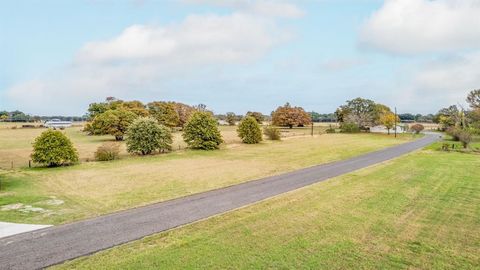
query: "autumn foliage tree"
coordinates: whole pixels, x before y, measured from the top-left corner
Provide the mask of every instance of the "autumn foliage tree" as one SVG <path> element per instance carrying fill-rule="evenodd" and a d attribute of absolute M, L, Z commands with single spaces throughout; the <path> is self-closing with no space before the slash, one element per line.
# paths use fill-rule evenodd
<path fill-rule="evenodd" d="M 170 102 L 156 101 L 154 102 L 148 103 L 148 109 L 150 113 L 151 116 L 155 118 L 158 122 L 160 124 L 162 124 L 169 127 L 174 127 L 179 126 L 180 122 L 179 115 L 178 115 L 174 104 Z"/>
<path fill-rule="evenodd" d="M 424 130 L 424 126 L 420 124 L 419 125 L 418 123 L 413 125 L 409 128 L 416 134 L 420 134 L 419 133 Z"/>
<path fill-rule="evenodd" d="M 272 124 L 278 126 L 283 126 L 291 128 L 295 126 L 303 126 L 311 124 L 311 119 L 310 115 L 304 109 L 300 107 L 292 107 L 288 102 L 284 105 L 277 108 L 272 114 Z"/>
<path fill-rule="evenodd" d="M 178 126 L 183 127 L 185 125 L 189 118 L 196 110 L 194 107 L 183 103 L 175 102 L 171 102 L 174 106 L 174 108 L 178 116 Z"/>
<path fill-rule="evenodd" d="M 396 122 L 399 122 L 400 119 L 393 113 L 388 111 L 384 111 L 379 117 L 379 122 L 385 126 L 387 129 L 389 135 L 392 128 L 394 128 Z"/>

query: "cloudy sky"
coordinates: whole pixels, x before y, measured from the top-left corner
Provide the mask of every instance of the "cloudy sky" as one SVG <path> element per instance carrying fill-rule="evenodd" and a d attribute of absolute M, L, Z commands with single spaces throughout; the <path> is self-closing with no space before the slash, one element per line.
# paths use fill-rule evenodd
<path fill-rule="evenodd" d="M 79 0 L 75 1 L 51 0 L 6 0 L 0 6 L 0 110 L 18 109 L 32 114 L 49 115 L 55 114 L 82 115 L 89 103 L 103 100 L 107 95 L 127 100 L 173 100 L 191 104 L 203 103 L 218 113 L 233 111 L 240 113 L 253 110 L 269 113 L 279 105 L 287 102 L 320 112 L 331 112 L 346 100 L 360 96 L 399 108 L 399 112 L 430 113 L 450 104 L 463 104 L 467 92 L 480 87 L 480 0 L 300 0 L 296 1 L 252 0 L 163 0 Z"/>

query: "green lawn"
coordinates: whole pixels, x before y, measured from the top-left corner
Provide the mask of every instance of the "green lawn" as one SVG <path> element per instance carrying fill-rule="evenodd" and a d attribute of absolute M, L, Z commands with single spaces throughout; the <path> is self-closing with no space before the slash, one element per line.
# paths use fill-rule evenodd
<path fill-rule="evenodd" d="M 314 136 L 300 136 L 289 138 L 279 142 L 266 141 L 257 145 L 247 145 L 235 142 L 233 137 L 220 151 L 201 151 L 183 150 L 161 155 L 142 157 L 128 157 L 112 162 L 85 162 L 71 167 L 51 168 L 24 168 L 5 173 L 1 178 L 2 186 L 0 193 L 0 221 L 47 224 L 58 224 L 95 216 L 115 211 L 231 185 L 318 164 L 347 158 L 401 143 L 412 139 L 411 135 L 402 136 L 396 139 L 392 136 L 371 134 L 326 134 Z M 87 136 L 83 135 L 75 140 L 92 140 Z M 294 129 L 290 132 L 306 131 Z M 235 132 L 231 128 L 226 132 Z"/>
<path fill-rule="evenodd" d="M 105 251 L 58 266 L 57 269 L 379 269 L 478 269 L 480 264 L 480 155 L 435 151 L 426 149 L 392 161 L 285 194 L 247 207 Z"/>

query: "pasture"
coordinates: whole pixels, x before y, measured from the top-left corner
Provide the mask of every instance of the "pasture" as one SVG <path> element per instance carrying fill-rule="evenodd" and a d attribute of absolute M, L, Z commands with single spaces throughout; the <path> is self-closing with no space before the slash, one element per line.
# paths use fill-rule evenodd
<path fill-rule="evenodd" d="M 308 128 L 286 130 L 288 137 L 279 142 L 265 141 L 257 145 L 246 145 L 239 142 L 234 127 L 221 127 L 222 134 L 226 142 L 219 151 L 198 151 L 185 149 L 180 139 L 180 132 L 175 134 L 175 143 L 182 148 L 168 154 L 141 157 L 123 154 L 122 159 L 111 162 L 83 162 L 74 166 L 54 168 L 20 168 L 3 172 L 0 210 L 0 220 L 4 221 L 49 224 L 59 224 L 96 216 L 114 211 L 166 200 L 195 193 L 231 185 L 267 176 L 278 174 L 313 165 L 344 159 L 404 142 L 412 139 L 412 135 L 403 135 L 396 139 L 392 136 L 376 134 L 326 134 L 311 136 Z M 2 129 L 0 133 L 10 133 L 10 142 L 2 144 L 10 146 L 2 149 L 3 153 L 10 156 L 19 155 L 28 156 L 30 142 L 41 129 L 24 130 L 20 129 Z M 81 132 L 79 128 L 72 128 L 65 131 L 85 158 L 92 155 L 98 145 L 107 140 L 113 140 L 108 136 L 88 136 Z M 315 131 L 319 134 L 322 127 L 316 127 Z"/>
<path fill-rule="evenodd" d="M 480 160 L 477 155 L 471 155 L 426 149 L 395 160 L 307 187 L 237 210 L 177 229 L 155 235 L 58 266 L 53 269 L 227 269 L 234 265 L 237 269 L 476 269 L 480 263 L 480 226 L 479 222 L 480 204 L 480 183 L 478 175 Z"/>

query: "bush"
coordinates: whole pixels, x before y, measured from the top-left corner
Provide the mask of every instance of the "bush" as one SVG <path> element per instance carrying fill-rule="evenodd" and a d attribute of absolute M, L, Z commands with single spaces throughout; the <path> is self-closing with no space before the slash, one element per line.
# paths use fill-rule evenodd
<path fill-rule="evenodd" d="M 335 127 L 334 129 L 331 124 L 327 130 L 326 128 L 326 133 L 336 133 Z"/>
<path fill-rule="evenodd" d="M 173 142 L 170 128 L 163 125 L 158 124 L 156 120 L 152 118 L 147 117 L 143 117 L 135 120 L 130 126 L 126 134 L 127 134 L 126 145 L 127 143 L 127 151 L 130 153 L 138 153 L 142 155 L 150 154 L 157 150 L 160 152 L 170 151 L 172 142 Z"/>
<path fill-rule="evenodd" d="M 449 127 L 446 131 L 447 134 L 451 136 L 454 141 L 458 141 L 460 140 L 459 135 L 461 131 L 461 129 L 456 127 Z"/>
<path fill-rule="evenodd" d="M 250 116 L 247 116 L 241 121 L 237 130 L 237 133 L 244 143 L 250 144 L 254 144 L 258 143 L 263 140 L 262 139 L 262 132 L 260 126 L 255 118 Z"/>
<path fill-rule="evenodd" d="M 356 123 L 350 122 L 346 122 L 341 124 L 341 131 L 344 133 L 356 133 L 360 132 L 360 128 Z"/>
<path fill-rule="evenodd" d="M 120 146 L 118 143 L 110 142 L 106 142 L 97 148 L 97 150 L 95 153 L 95 159 L 98 161 L 109 161 L 114 160 L 119 158 Z"/>
<path fill-rule="evenodd" d="M 68 137 L 61 132 L 52 130 L 48 130 L 43 132 L 40 136 L 36 138 L 33 147 L 33 153 L 31 154 L 32 160 L 36 163 L 47 165 L 49 167 L 65 165 L 74 163 L 78 161 L 78 155 L 77 151 L 73 146 L 71 142 Z"/>
<path fill-rule="evenodd" d="M 280 129 L 274 126 L 266 126 L 264 129 L 264 133 L 267 137 L 268 139 L 273 140 L 280 140 L 281 138 L 281 136 Z"/>
<path fill-rule="evenodd" d="M 222 137 L 218 129 L 217 122 L 209 112 L 203 111 L 198 111 L 193 113 L 185 125 L 184 130 L 183 136 L 184 140 L 190 148 L 195 149 L 211 150 L 220 148 L 218 147 L 223 141 Z"/>
<path fill-rule="evenodd" d="M 468 130 L 460 130 L 462 131 L 458 132 L 458 136 L 459 140 L 462 144 L 464 148 L 467 148 L 473 139 L 473 137 L 472 132 L 471 132 Z"/>
<path fill-rule="evenodd" d="M 422 131 L 424 130 L 424 126 L 420 124 L 415 124 L 411 126 L 410 129 L 411 130 L 416 134 L 418 134 Z"/>

